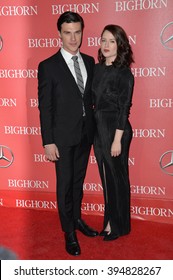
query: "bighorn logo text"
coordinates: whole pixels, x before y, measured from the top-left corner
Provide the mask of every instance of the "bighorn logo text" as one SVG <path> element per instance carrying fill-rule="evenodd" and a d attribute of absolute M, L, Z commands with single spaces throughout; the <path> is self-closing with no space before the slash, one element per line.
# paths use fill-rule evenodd
<path fill-rule="evenodd" d="M 160 164 L 160 168 L 161 166 L 162 171 L 169 175 L 173 176 L 173 150 L 172 150 L 165 152 L 161 157 L 159 162 Z"/>
<path fill-rule="evenodd" d="M 167 24 L 162 30 L 160 35 L 160 39 L 163 46 L 168 49 L 173 51 L 173 22 L 171 22 Z"/>
<path fill-rule="evenodd" d="M 6 146 L 0 145 L 0 168 L 6 168 L 10 166 L 13 162 L 14 161 L 14 157 L 13 153 L 10 148 Z"/>

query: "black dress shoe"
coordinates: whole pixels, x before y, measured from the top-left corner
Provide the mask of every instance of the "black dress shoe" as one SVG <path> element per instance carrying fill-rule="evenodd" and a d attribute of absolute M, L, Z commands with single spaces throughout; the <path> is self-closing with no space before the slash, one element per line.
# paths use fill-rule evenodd
<path fill-rule="evenodd" d="M 103 239 L 105 241 L 111 241 L 116 239 L 120 236 L 116 233 L 112 233 L 105 235 Z"/>
<path fill-rule="evenodd" d="M 66 250 L 70 255 L 74 255 L 75 256 L 80 255 L 81 252 L 79 244 L 77 238 L 76 234 L 73 230 L 73 232 L 67 233 L 65 233 Z"/>
<path fill-rule="evenodd" d="M 77 219 L 79 220 L 76 220 L 75 224 L 75 228 L 81 232 L 85 235 L 90 237 L 94 237 L 98 235 L 98 232 L 93 229 L 86 224 L 82 219 Z"/>
<path fill-rule="evenodd" d="M 106 236 L 108 232 L 109 231 L 102 230 L 99 234 L 99 236 Z"/>

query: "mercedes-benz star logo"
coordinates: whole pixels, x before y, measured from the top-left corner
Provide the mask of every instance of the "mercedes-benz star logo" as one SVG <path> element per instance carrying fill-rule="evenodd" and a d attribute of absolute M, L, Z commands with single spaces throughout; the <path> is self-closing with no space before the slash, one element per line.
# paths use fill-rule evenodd
<path fill-rule="evenodd" d="M 171 150 L 166 152 L 160 157 L 160 161 L 159 161 L 161 169 L 162 169 L 162 171 L 169 175 L 173 176 L 173 150 Z"/>
<path fill-rule="evenodd" d="M 0 145 L 0 168 L 6 168 L 10 166 L 13 162 L 14 161 L 14 157 L 13 153 L 10 148 L 6 146 Z"/>
<path fill-rule="evenodd" d="M 164 47 L 168 49 L 173 51 L 173 22 L 168 23 L 166 26 L 165 25 L 161 32 L 160 37 L 161 42 Z"/>
<path fill-rule="evenodd" d="M 1 36 L 0 37 L 0 52 L 2 50 L 3 46 L 3 40 Z"/>

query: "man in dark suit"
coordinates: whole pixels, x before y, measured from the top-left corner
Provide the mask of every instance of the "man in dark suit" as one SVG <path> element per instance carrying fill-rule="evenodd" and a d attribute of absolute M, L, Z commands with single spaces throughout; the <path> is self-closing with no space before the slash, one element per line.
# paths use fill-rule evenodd
<path fill-rule="evenodd" d="M 89 156 L 94 134 L 94 128 L 93 109 L 91 93 L 91 87 L 94 65 L 94 61 L 93 57 L 80 53 L 79 49 L 81 44 L 84 25 L 83 19 L 79 14 L 69 11 L 62 14 L 57 21 L 57 26 L 60 37 L 62 41 L 62 47 L 56 54 L 41 62 L 38 68 L 38 93 L 40 116 L 42 138 L 46 156 L 48 160 L 55 161 L 57 182 L 57 200 L 59 213 L 62 229 L 65 233 L 65 237 L 66 251 L 72 255 L 78 255 L 81 253 L 80 246 L 77 239 L 76 230 L 80 231 L 84 234 L 91 237 L 98 235 L 98 232 L 89 227 L 81 218 L 81 203 L 83 195 L 83 184 L 86 172 Z M 74 60 L 79 62 L 77 71 Z"/>

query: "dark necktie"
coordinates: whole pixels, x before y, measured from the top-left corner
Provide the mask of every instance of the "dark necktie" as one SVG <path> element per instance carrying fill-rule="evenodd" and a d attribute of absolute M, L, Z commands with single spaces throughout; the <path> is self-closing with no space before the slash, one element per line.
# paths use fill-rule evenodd
<path fill-rule="evenodd" d="M 83 99 L 84 91 L 84 84 L 83 79 L 80 68 L 78 60 L 78 56 L 73 56 L 72 59 L 74 62 L 74 68 L 77 80 L 77 84 L 81 93 Z M 85 112 L 84 103 L 83 104 L 83 116 L 85 116 Z"/>
<path fill-rule="evenodd" d="M 78 60 L 78 56 L 73 56 L 72 59 L 74 62 L 74 68 L 76 75 L 77 80 L 77 84 L 82 95 L 83 98 L 84 90 L 84 84 L 83 79 L 80 68 Z"/>

